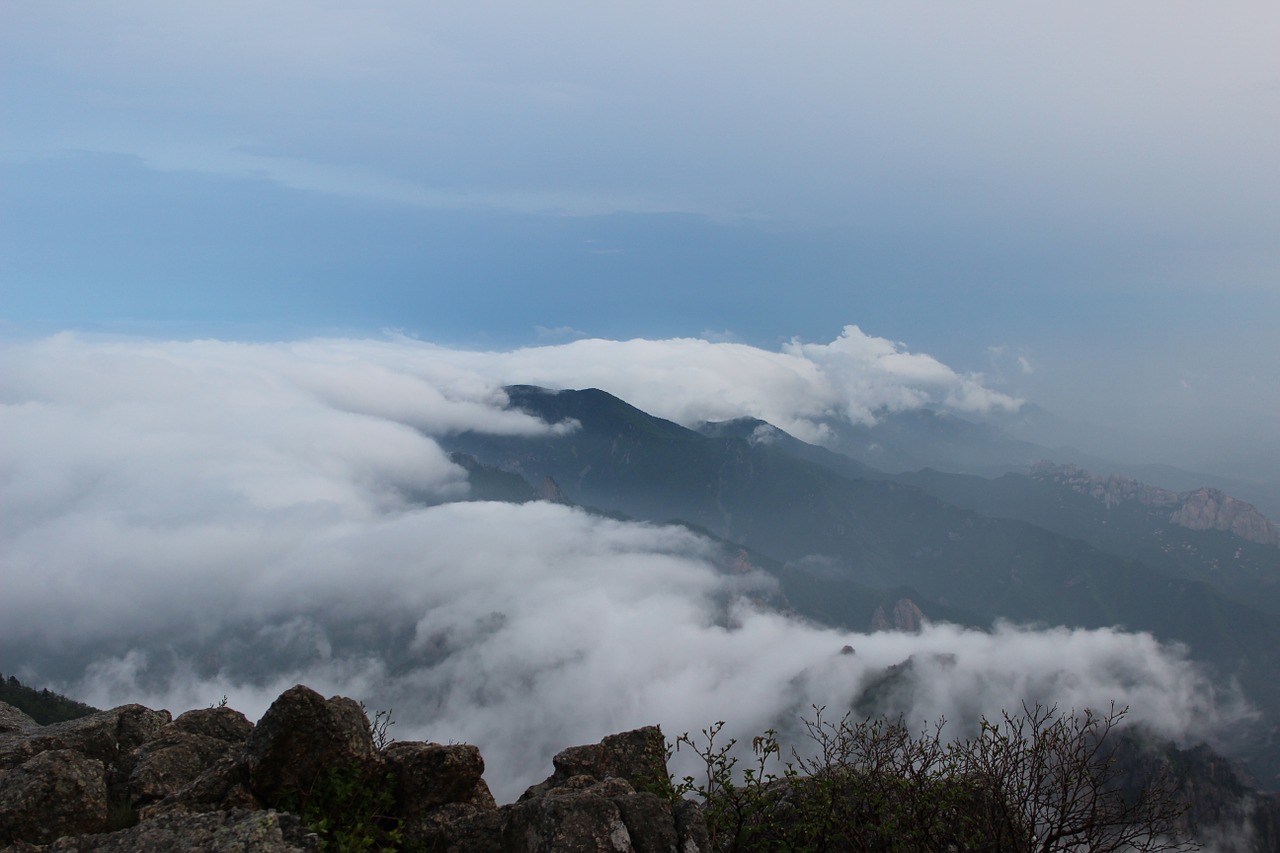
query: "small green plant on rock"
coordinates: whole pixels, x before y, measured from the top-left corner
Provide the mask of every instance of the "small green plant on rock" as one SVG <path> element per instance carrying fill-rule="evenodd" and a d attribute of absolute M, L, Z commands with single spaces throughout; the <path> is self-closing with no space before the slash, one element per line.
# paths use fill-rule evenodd
<path fill-rule="evenodd" d="M 733 754 L 736 738 L 716 743 L 726 723 L 719 721 L 701 732 L 701 742 L 697 742 L 687 732 L 678 737 L 672 749 L 677 752 L 684 748 L 692 750 L 704 764 L 704 775 L 700 780 L 688 775 L 670 788 L 672 797 L 679 800 L 691 792 L 704 803 L 703 812 L 710 836 L 716 849 L 732 850 L 747 849 L 754 838 L 761 836 L 771 817 L 768 791 L 781 781 L 794 779 L 795 772 L 789 764 L 779 774 L 771 771 L 768 766 L 781 758 L 781 748 L 772 729 L 753 739 L 752 750 L 754 765 L 737 774 L 738 758 Z"/>
<path fill-rule="evenodd" d="M 370 732 L 375 749 L 380 752 L 395 742 L 395 738 L 390 735 L 390 727 L 394 725 L 395 721 L 392 715 L 392 709 L 378 710 L 371 718 L 363 702 L 361 702 L 359 707 L 369 721 L 370 727 Z"/>
<path fill-rule="evenodd" d="M 401 821 L 393 815 L 395 803 L 393 780 L 385 774 L 379 774 L 359 763 L 332 766 L 317 776 L 309 790 L 290 797 L 280 804 L 281 808 L 299 815 L 305 825 L 320 836 L 324 853 L 358 853 L 399 851 L 402 845 Z"/>

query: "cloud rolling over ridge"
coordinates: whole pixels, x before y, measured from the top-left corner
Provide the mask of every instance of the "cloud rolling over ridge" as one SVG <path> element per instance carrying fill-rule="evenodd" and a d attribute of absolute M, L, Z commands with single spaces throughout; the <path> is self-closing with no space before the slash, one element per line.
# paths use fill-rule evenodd
<path fill-rule="evenodd" d="M 1035 630 L 999 625 L 991 634 L 938 625 L 918 634 L 853 635 L 798 621 L 752 603 L 774 585 L 765 574 L 723 572 L 717 545 L 682 528 L 616 521 L 552 504 L 450 503 L 467 494 L 465 475 L 431 437 L 462 430 L 535 433 L 553 428 L 502 408 L 501 384 L 514 381 L 602 387 L 677 421 L 754 414 L 793 427 L 834 411 L 855 419 L 885 406 L 1007 404 L 971 378 L 852 328 L 827 348 L 793 344 L 783 354 L 697 341 L 594 341 L 506 353 L 466 353 L 410 341 L 319 341 L 270 345 L 88 341 L 70 335 L 5 347 L 0 471 L 5 595 L 0 601 L 0 645 L 24 653 L 17 666 L 51 674 L 90 702 L 141 701 L 178 711 L 228 697 L 253 718 L 284 688 L 297 681 L 396 710 L 396 737 L 473 741 L 482 747 L 500 800 L 547 773 L 556 749 L 656 721 L 671 734 L 727 717 L 741 733 L 784 722 L 813 702 L 845 707 L 884 668 L 916 656 L 908 703 L 913 717 L 965 720 L 1031 699 L 1078 707 L 1117 701 L 1166 734 L 1182 735 L 1240 712 L 1231 696 L 1217 703 L 1211 686 L 1180 649 L 1120 631 Z"/>

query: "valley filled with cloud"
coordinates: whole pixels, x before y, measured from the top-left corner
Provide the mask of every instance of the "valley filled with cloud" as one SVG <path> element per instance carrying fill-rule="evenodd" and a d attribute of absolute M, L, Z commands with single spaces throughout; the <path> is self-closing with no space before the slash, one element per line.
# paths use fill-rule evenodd
<path fill-rule="evenodd" d="M 694 340 L 587 341 L 501 353 L 457 350 L 407 339 L 319 339 L 283 344 L 93 338 L 69 334 L 3 346 L 0 404 L 0 532 L 7 582 L 0 604 L 0 642 L 20 664 L 19 673 L 103 706 L 134 701 L 178 711 L 228 700 L 254 719 L 284 687 L 299 682 L 395 711 L 397 737 L 477 743 L 501 800 L 548 773 L 554 751 L 630 727 L 659 722 L 670 737 L 725 718 L 737 735 L 790 726 L 814 704 L 847 709 L 886 669 L 912 659 L 911 675 L 896 688 L 914 726 L 945 717 L 958 733 L 1027 699 L 1073 708 L 1131 705 L 1133 719 L 1171 737 L 1211 738 L 1252 713 L 1239 695 L 1189 659 L 1186 649 L 1137 633 L 998 624 L 986 632 L 938 623 L 917 634 L 840 632 L 768 606 L 778 582 L 761 570 L 735 571 L 725 565 L 720 544 L 685 527 L 626 521 L 558 504 L 468 501 L 468 477 L 436 440 L 462 431 L 535 436 L 571 430 L 506 408 L 502 385 L 516 380 L 565 387 L 601 386 L 659 415 L 685 422 L 753 415 L 816 439 L 820 417 L 856 420 L 925 404 L 962 410 L 1018 405 L 972 376 L 851 327 L 832 344 L 790 344 L 780 352 Z"/>

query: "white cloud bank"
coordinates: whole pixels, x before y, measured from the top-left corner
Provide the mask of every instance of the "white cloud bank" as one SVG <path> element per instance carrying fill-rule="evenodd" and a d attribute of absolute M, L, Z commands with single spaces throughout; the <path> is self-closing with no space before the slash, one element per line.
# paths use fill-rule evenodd
<path fill-rule="evenodd" d="M 649 412 L 685 425 L 748 416 L 764 419 L 807 441 L 821 441 L 826 433 L 822 421 L 833 418 L 871 424 L 879 415 L 930 406 L 974 415 L 997 409 L 1016 410 L 1022 401 L 986 387 L 981 375 L 958 372 L 929 355 L 909 352 L 903 344 L 866 334 L 856 325 L 847 325 L 834 341 L 822 345 L 791 340 L 778 353 L 738 343 L 687 338 L 662 340 L 635 339 L 624 341 L 587 339 L 556 346 L 528 347 L 509 352 L 472 352 L 432 350 L 442 360 L 508 384 L 523 383 L 559 388 L 599 387 Z"/>
<path fill-rule="evenodd" d="M 1005 404 L 973 379 L 851 329 L 825 346 L 794 344 L 781 354 L 697 341 L 592 341 L 504 354 L 464 353 L 408 341 L 318 341 L 289 344 L 94 342 L 68 335 L 4 347 L 0 361 L 0 553 L 6 590 L 0 601 L 0 648 L 23 657 L 3 666 L 39 678 L 42 665 L 92 703 L 139 701 L 178 710 L 210 704 L 223 695 L 255 718 L 280 691 L 298 681 L 396 710 L 396 737 L 473 741 L 482 747 L 498 797 L 508 799 L 547 773 L 555 750 L 653 721 L 675 734 L 726 717 L 743 733 L 780 723 L 814 702 L 846 707 L 868 680 L 914 654 L 920 677 L 908 701 L 915 717 L 964 721 L 1032 698 L 1072 707 L 1130 704 L 1138 718 L 1171 735 L 1202 731 L 1233 712 L 1179 649 L 1118 631 L 1035 631 L 1006 625 L 989 634 L 938 625 L 919 635 L 853 635 L 809 625 L 753 606 L 744 594 L 771 588 L 769 577 L 720 572 L 715 545 L 683 529 L 607 520 L 562 506 L 447 502 L 466 494 L 465 477 L 430 436 L 463 429 L 536 433 L 549 427 L 502 408 L 501 381 L 600 385 L 678 420 L 753 414 L 791 425 L 838 409 L 859 418 L 881 406 Z"/>

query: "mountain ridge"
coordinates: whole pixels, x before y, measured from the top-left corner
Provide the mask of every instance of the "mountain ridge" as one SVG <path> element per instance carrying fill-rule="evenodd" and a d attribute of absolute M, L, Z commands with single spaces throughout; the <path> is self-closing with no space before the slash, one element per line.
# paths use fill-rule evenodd
<path fill-rule="evenodd" d="M 822 447 L 804 450 L 809 458 L 796 458 L 797 440 L 747 420 L 694 431 L 652 416 L 598 389 L 549 391 L 531 385 L 508 388 L 512 406 L 551 423 L 577 421 L 574 433 L 526 437 L 461 434 L 448 439 L 445 446 L 536 482 L 549 475 L 574 502 L 653 521 L 681 520 L 764 553 L 782 564 L 778 575 L 788 599 L 804 615 L 841 627 L 865 631 L 868 591 L 908 588 L 929 617 L 927 601 L 977 616 L 980 624 L 997 618 L 1091 628 L 1120 626 L 1152 632 L 1159 640 L 1187 642 L 1195 657 L 1240 680 L 1254 699 L 1270 710 L 1264 725 L 1274 732 L 1280 709 L 1280 627 L 1272 615 L 1237 597 L 1226 596 L 1210 579 L 1173 573 L 1156 560 L 1102 550 L 1090 542 L 1014 518 L 991 516 L 935 496 L 920 483 L 839 463 Z M 1280 748 L 1272 746 L 1256 769 L 1271 785 L 1280 779 Z M 1186 531 L 1186 535 L 1208 537 L 1221 531 Z"/>

